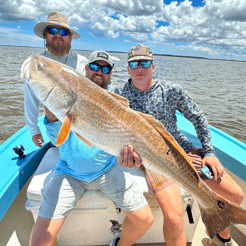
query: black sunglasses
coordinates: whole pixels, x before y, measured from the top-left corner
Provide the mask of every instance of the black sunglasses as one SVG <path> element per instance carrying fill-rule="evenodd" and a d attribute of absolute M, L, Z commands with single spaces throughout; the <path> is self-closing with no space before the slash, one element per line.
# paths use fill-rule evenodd
<path fill-rule="evenodd" d="M 57 32 L 59 32 L 61 36 L 66 36 L 70 34 L 70 31 L 68 29 L 64 28 L 48 27 L 47 26 L 45 30 L 49 33 L 55 36 L 57 35 Z"/>
<path fill-rule="evenodd" d="M 104 74 L 109 74 L 111 71 L 113 67 L 112 67 L 109 65 L 104 66 L 100 65 L 95 62 L 91 63 L 89 65 L 90 70 L 94 71 L 95 72 L 99 71 L 100 67 L 102 72 Z"/>

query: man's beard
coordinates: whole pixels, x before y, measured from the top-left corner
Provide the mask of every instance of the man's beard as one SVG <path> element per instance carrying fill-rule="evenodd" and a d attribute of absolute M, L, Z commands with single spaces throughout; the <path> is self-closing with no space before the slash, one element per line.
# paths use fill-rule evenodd
<path fill-rule="evenodd" d="M 69 52 L 71 48 L 71 42 L 70 42 L 66 44 L 65 45 L 63 40 L 62 39 L 63 43 L 54 43 L 54 39 L 55 40 L 59 38 L 55 37 L 51 40 L 53 41 L 47 42 L 46 40 L 47 44 L 46 45 L 51 55 L 59 57 L 62 57 L 69 53 Z"/>
<path fill-rule="evenodd" d="M 95 79 L 94 79 L 96 75 L 95 75 L 90 78 L 89 79 L 96 84 L 102 88 L 105 89 L 107 88 L 108 84 L 110 84 L 110 80 L 109 82 L 103 78 L 102 81 L 98 81 Z M 99 76 L 98 74 L 97 76 Z"/>

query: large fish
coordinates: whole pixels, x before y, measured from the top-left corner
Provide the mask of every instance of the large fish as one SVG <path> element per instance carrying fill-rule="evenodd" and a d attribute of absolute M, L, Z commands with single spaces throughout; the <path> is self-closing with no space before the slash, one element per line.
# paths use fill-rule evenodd
<path fill-rule="evenodd" d="M 109 92 L 101 88 L 71 68 L 67 66 L 44 57 L 32 55 L 23 63 L 21 71 L 21 77 L 29 81 L 29 84 L 38 98 L 57 118 L 63 122 L 58 138 L 58 145 L 63 143 L 71 130 L 83 141 L 90 146 L 94 145 L 103 150 L 113 155 L 118 156 L 121 150 L 127 145 L 132 144 L 135 150 L 141 157 L 143 163 L 147 171 L 157 186 L 160 186 L 167 178 L 172 180 L 185 189 L 189 191 L 198 199 L 202 217 L 210 237 L 213 238 L 215 234 L 223 230 L 232 223 L 236 224 L 239 223 L 246 224 L 246 210 L 234 204 L 212 191 L 200 178 L 186 154 L 169 133 L 167 132 L 162 124 L 151 116 L 137 112 L 129 108 L 128 101 L 124 98 Z"/>

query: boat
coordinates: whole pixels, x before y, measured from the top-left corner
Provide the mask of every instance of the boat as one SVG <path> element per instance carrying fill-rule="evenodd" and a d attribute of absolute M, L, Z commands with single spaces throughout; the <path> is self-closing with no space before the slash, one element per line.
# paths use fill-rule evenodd
<path fill-rule="evenodd" d="M 31 231 L 36 219 L 38 215 L 38 210 L 41 203 L 41 190 L 43 186 L 50 178 L 59 157 L 59 150 L 50 142 L 45 130 L 43 123 L 43 115 L 39 119 L 39 124 L 45 143 L 41 149 L 37 147 L 33 144 L 27 125 L 13 135 L 0 146 L 1 171 L 0 178 L 0 246 L 24 246 L 28 245 Z M 77 204 L 75 208 L 69 215 L 58 235 L 58 245 L 108 245 L 111 240 L 120 235 L 120 226 L 124 218 L 124 214 L 119 208 L 115 208 L 112 202 L 103 194 L 97 191 L 86 191 L 82 198 Z M 210 126 L 213 145 L 217 156 L 227 171 L 240 186 L 246 192 L 246 144 L 245 144 L 214 127 Z M 133 245 L 163 245 L 162 225 L 163 223 L 162 214 L 157 202 L 150 192 L 143 173 L 141 169 L 128 169 L 135 177 L 146 197 L 152 210 L 154 217 L 154 223 L 150 230 Z M 182 194 L 184 213 L 184 228 L 188 245 L 200 246 L 202 237 L 206 237 L 204 224 L 201 221 L 200 214 L 197 202 L 190 194 L 182 189 Z M 176 113 L 178 126 L 181 130 L 196 147 L 200 147 L 200 143 L 197 137 L 193 125 L 183 117 L 183 115 L 178 112 Z M 231 234 L 236 243 L 241 246 L 246 245 L 246 225 L 233 225 L 231 229 Z M 246 199 L 244 199 L 242 207 L 246 208 Z"/>

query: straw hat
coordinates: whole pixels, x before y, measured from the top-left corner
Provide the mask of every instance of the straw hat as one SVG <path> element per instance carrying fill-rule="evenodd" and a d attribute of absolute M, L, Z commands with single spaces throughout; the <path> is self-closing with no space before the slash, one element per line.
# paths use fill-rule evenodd
<path fill-rule="evenodd" d="M 74 30 L 70 28 L 67 17 L 63 14 L 59 12 L 55 11 L 53 12 L 52 12 L 48 15 L 47 20 L 46 22 L 41 22 L 35 25 L 34 27 L 34 31 L 37 36 L 44 39 L 44 35 L 43 34 L 46 27 L 52 25 L 58 25 L 66 28 L 69 29 L 72 34 L 72 39 L 77 39 L 81 37 L 81 35 L 77 32 Z"/>

